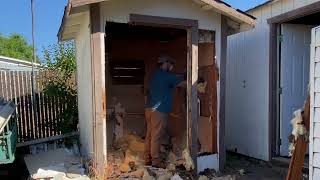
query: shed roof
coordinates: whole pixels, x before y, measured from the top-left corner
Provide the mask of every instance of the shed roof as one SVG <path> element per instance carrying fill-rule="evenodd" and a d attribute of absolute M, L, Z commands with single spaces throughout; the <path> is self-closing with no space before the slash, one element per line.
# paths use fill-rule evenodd
<path fill-rule="evenodd" d="M 263 6 L 268 4 L 274 1 L 275 0 L 267 0 L 266 2 L 262 3 L 247 10 L 245 11 L 248 12 L 258 8 L 263 7 Z"/>
<path fill-rule="evenodd" d="M 249 25 L 250 27 L 254 27 L 255 25 L 255 17 L 240 10 L 234 8 L 230 5 L 221 0 L 192 0 L 200 4 L 203 9 L 207 9 L 208 10 L 212 9 L 228 17 L 238 23 L 243 24 Z M 67 38 L 62 38 L 62 35 L 66 21 L 66 20 L 70 15 L 73 10 L 78 9 L 85 8 L 85 6 L 95 3 L 103 2 L 109 0 L 70 0 L 65 8 L 64 15 L 58 34 L 58 38 L 61 40 L 65 39 L 69 39 Z M 71 37 L 74 34 L 70 34 Z"/>

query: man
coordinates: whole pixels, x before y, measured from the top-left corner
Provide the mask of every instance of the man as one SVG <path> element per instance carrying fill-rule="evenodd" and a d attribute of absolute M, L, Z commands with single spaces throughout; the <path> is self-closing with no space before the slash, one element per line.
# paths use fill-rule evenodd
<path fill-rule="evenodd" d="M 183 79 L 172 73 L 174 67 L 175 61 L 174 59 L 165 55 L 161 55 L 158 61 L 159 69 L 155 71 L 151 77 L 148 89 L 149 90 L 146 105 L 146 109 L 145 113 L 146 117 L 147 133 L 146 131 L 145 154 L 145 160 L 146 165 L 150 165 L 161 168 L 165 168 L 164 160 L 161 156 L 161 146 L 168 144 L 168 139 L 167 126 L 168 122 L 169 114 L 172 110 L 173 102 L 173 98 L 174 88 L 178 86 L 186 86 L 186 81 L 183 81 Z"/>

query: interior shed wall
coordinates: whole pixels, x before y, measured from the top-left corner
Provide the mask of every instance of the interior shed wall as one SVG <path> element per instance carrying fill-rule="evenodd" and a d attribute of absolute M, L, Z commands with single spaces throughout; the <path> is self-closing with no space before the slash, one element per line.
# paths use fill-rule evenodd
<path fill-rule="evenodd" d="M 226 116 L 226 141 L 227 149 L 233 150 L 237 149 L 237 152 L 243 154 L 263 160 L 270 160 L 270 150 L 269 141 L 270 139 L 269 126 L 269 50 L 270 28 L 267 19 L 315 2 L 318 0 L 280 0 L 268 4 L 248 12 L 257 18 L 255 28 L 249 31 L 233 35 L 228 37 L 227 59 Z"/>
<path fill-rule="evenodd" d="M 90 24 L 89 12 L 85 12 L 81 23 L 81 27 L 79 32 L 75 39 L 76 45 L 77 74 L 78 100 L 78 104 L 79 120 L 81 151 L 86 157 L 87 155 L 92 156 L 93 154 L 93 125 L 92 92 L 92 78 L 91 53 L 90 32 L 90 28 L 89 24 Z"/>
<path fill-rule="evenodd" d="M 127 114 L 124 120 L 124 125 L 125 133 L 136 133 L 142 137 L 145 135 L 145 121 L 144 114 L 145 94 L 144 86 L 148 86 L 148 82 L 152 74 L 157 68 L 157 61 L 160 54 L 164 53 L 176 59 L 177 63 L 175 67 L 175 73 L 184 73 L 186 66 L 187 53 L 186 40 L 186 36 L 167 42 L 160 42 L 159 40 L 147 39 L 138 39 L 132 38 L 120 39 L 106 38 L 106 44 L 109 44 L 107 50 L 107 60 L 109 61 L 116 60 L 114 61 L 129 60 L 142 60 L 145 64 L 145 85 L 118 85 L 112 84 L 112 78 L 108 77 L 108 102 L 107 106 L 111 106 L 113 97 L 116 97 L 125 109 Z M 182 90 L 175 90 L 181 93 L 175 93 L 174 100 L 174 108 L 173 115 L 171 114 L 168 126 L 170 135 L 175 136 L 179 136 L 183 133 L 182 129 L 186 129 L 186 121 L 185 112 L 182 112 L 181 103 L 176 102 L 181 100 Z M 109 130 L 108 135 L 113 132 L 109 125 L 108 130 Z M 108 138 L 109 142 L 108 143 L 110 146 L 111 138 Z"/>

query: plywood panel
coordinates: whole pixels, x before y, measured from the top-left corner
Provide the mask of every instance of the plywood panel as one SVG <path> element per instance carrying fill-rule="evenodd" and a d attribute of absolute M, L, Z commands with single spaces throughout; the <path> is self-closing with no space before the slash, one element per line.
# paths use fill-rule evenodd
<path fill-rule="evenodd" d="M 200 67 L 199 70 L 199 78 L 203 78 L 207 83 L 206 90 L 205 88 L 205 93 L 198 93 L 198 96 L 200 100 L 200 116 L 202 116 L 203 117 L 199 123 L 199 137 L 212 136 L 210 139 L 203 139 L 201 143 L 202 147 L 205 147 L 200 151 L 203 152 L 217 152 L 217 88 L 216 83 L 218 80 L 218 71 L 214 64 L 210 66 Z M 209 144 L 202 145 L 204 144 L 202 143 L 207 143 L 209 140 Z M 201 128 L 200 127 L 204 127 L 204 131 L 203 132 Z M 207 131 L 208 129 L 208 135 L 207 133 L 206 135 Z M 206 148 L 209 147 L 211 148 Z M 209 150 L 211 151 L 206 151 Z"/>
<path fill-rule="evenodd" d="M 213 65 L 215 60 L 215 44 L 213 43 L 199 43 L 198 47 L 199 49 L 199 67 Z"/>

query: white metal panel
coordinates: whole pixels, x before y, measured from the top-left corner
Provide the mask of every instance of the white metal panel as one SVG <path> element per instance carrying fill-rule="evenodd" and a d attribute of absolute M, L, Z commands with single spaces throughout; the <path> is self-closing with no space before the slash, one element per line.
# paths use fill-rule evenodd
<path fill-rule="evenodd" d="M 313 123 L 314 131 L 313 137 L 318 138 L 320 138 L 320 123 Z"/>
<path fill-rule="evenodd" d="M 310 145 L 309 152 L 309 176 L 311 180 L 316 180 L 320 179 L 320 170 L 318 169 L 320 166 L 320 127 L 319 118 L 320 112 L 318 107 L 317 106 L 319 99 L 320 101 L 319 97 L 320 93 L 315 91 L 315 85 L 316 81 L 315 72 L 315 65 L 318 60 L 317 52 L 320 47 L 317 46 L 320 44 L 320 39 L 316 38 L 320 32 L 320 27 L 316 28 L 315 27 L 312 31 L 311 51 L 310 66 L 310 126 L 309 147 Z"/>
<path fill-rule="evenodd" d="M 313 153 L 313 166 L 319 168 L 320 168 L 320 153 Z"/>
<path fill-rule="evenodd" d="M 315 92 L 320 92 L 320 78 L 315 78 L 315 88 L 314 86 L 315 90 L 314 88 Z"/>
<path fill-rule="evenodd" d="M 320 153 L 320 138 L 314 138 L 313 144 L 314 142 L 313 151 L 314 152 Z"/>
<path fill-rule="evenodd" d="M 79 122 L 80 134 L 80 143 L 82 144 L 81 149 L 82 153 L 86 156 L 93 156 L 93 125 L 92 92 L 92 87 L 91 58 L 90 30 L 89 27 L 90 22 L 89 17 L 89 11 L 84 16 L 79 33 L 75 40 L 76 44 L 77 71 L 77 77 L 78 99 Z"/>
<path fill-rule="evenodd" d="M 257 24 L 254 30 L 248 32 L 235 35 L 228 39 L 228 54 L 230 54 L 227 59 L 229 69 L 234 69 L 237 64 L 235 61 L 245 57 L 247 66 L 243 66 L 238 71 L 245 73 L 252 78 L 248 85 L 250 88 L 250 92 L 253 92 L 254 96 L 249 96 L 244 102 L 241 98 L 237 98 L 237 95 L 240 95 L 239 88 L 227 89 L 227 93 L 226 98 L 229 99 L 226 103 L 226 134 L 227 132 L 226 139 L 227 147 L 233 149 L 236 147 L 242 146 L 247 149 L 251 149 L 252 152 L 256 152 L 255 158 L 263 159 L 264 155 L 268 156 L 269 148 L 264 145 L 269 145 L 269 135 L 268 131 L 269 125 L 269 114 L 268 99 L 267 99 L 269 92 L 269 56 L 265 54 L 269 52 L 269 26 L 267 23 L 267 18 L 276 16 L 297 8 L 319 1 L 320 0 L 278 0 L 256 9 L 250 11 L 249 13 L 257 18 Z M 229 87 L 240 86 L 238 77 L 233 77 L 240 74 L 236 72 L 228 72 L 230 77 L 228 79 Z M 257 139 L 261 135 L 265 136 L 265 138 L 261 138 L 259 143 L 249 144 L 253 142 L 245 142 L 248 133 Z M 242 106 L 246 106 L 247 102 L 255 103 L 255 106 L 249 111 L 241 111 Z M 243 127 L 253 120 L 255 120 L 256 126 Z M 256 150 L 258 145 L 263 145 L 263 149 L 259 152 Z M 237 126 L 238 126 L 245 130 L 233 130 Z M 242 44 L 243 47 L 232 45 L 234 44 Z M 260 135 L 256 138 L 254 134 Z M 320 57 L 320 49 L 318 51 L 319 56 Z M 255 69 L 257 71 L 252 71 L 251 69 Z M 232 115 L 228 115 L 228 113 L 232 113 Z M 256 113 L 257 110 L 260 114 Z M 319 57 L 317 61 L 320 61 Z M 244 154 L 250 154 L 248 152 Z"/>
<path fill-rule="evenodd" d="M 314 106 L 316 107 L 320 107 L 320 93 L 315 93 L 315 99 Z"/>
<path fill-rule="evenodd" d="M 281 156 L 289 156 L 289 142 L 288 137 L 292 131 L 291 121 L 293 112 L 299 109 L 303 106 L 304 101 L 308 94 L 307 90 L 309 81 L 310 55 L 311 33 L 311 27 L 304 25 L 282 24 L 281 28 L 281 32 L 283 41 L 281 43 L 281 56 L 280 60 L 281 64 L 280 77 L 280 86 L 282 89 L 282 93 L 280 96 L 280 136 L 281 140 L 280 153 Z"/>
<path fill-rule="evenodd" d="M 320 62 L 316 62 L 318 63 L 315 63 L 315 77 L 320 77 Z"/>
<path fill-rule="evenodd" d="M 314 122 L 320 122 L 320 108 L 314 108 Z"/>
<path fill-rule="evenodd" d="M 310 177 L 311 177 L 315 180 L 318 180 L 320 177 L 320 168 L 314 168 L 314 172 L 312 176 L 311 174 Z"/>
<path fill-rule="evenodd" d="M 268 111 L 264 111 L 268 108 L 268 84 L 264 82 L 268 82 L 268 67 L 268 59 L 269 55 L 268 50 L 264 48 L 268 43 L 269 26 L 265 23 L 261 23 L 253 30 L 228 37 L 227 77 L 226 112 L 226 141 L 227 149 L 252 157 L 265 160 L 269 160 L 269 156 L 268 139 L 269 135 L 268 128 Z"/>

